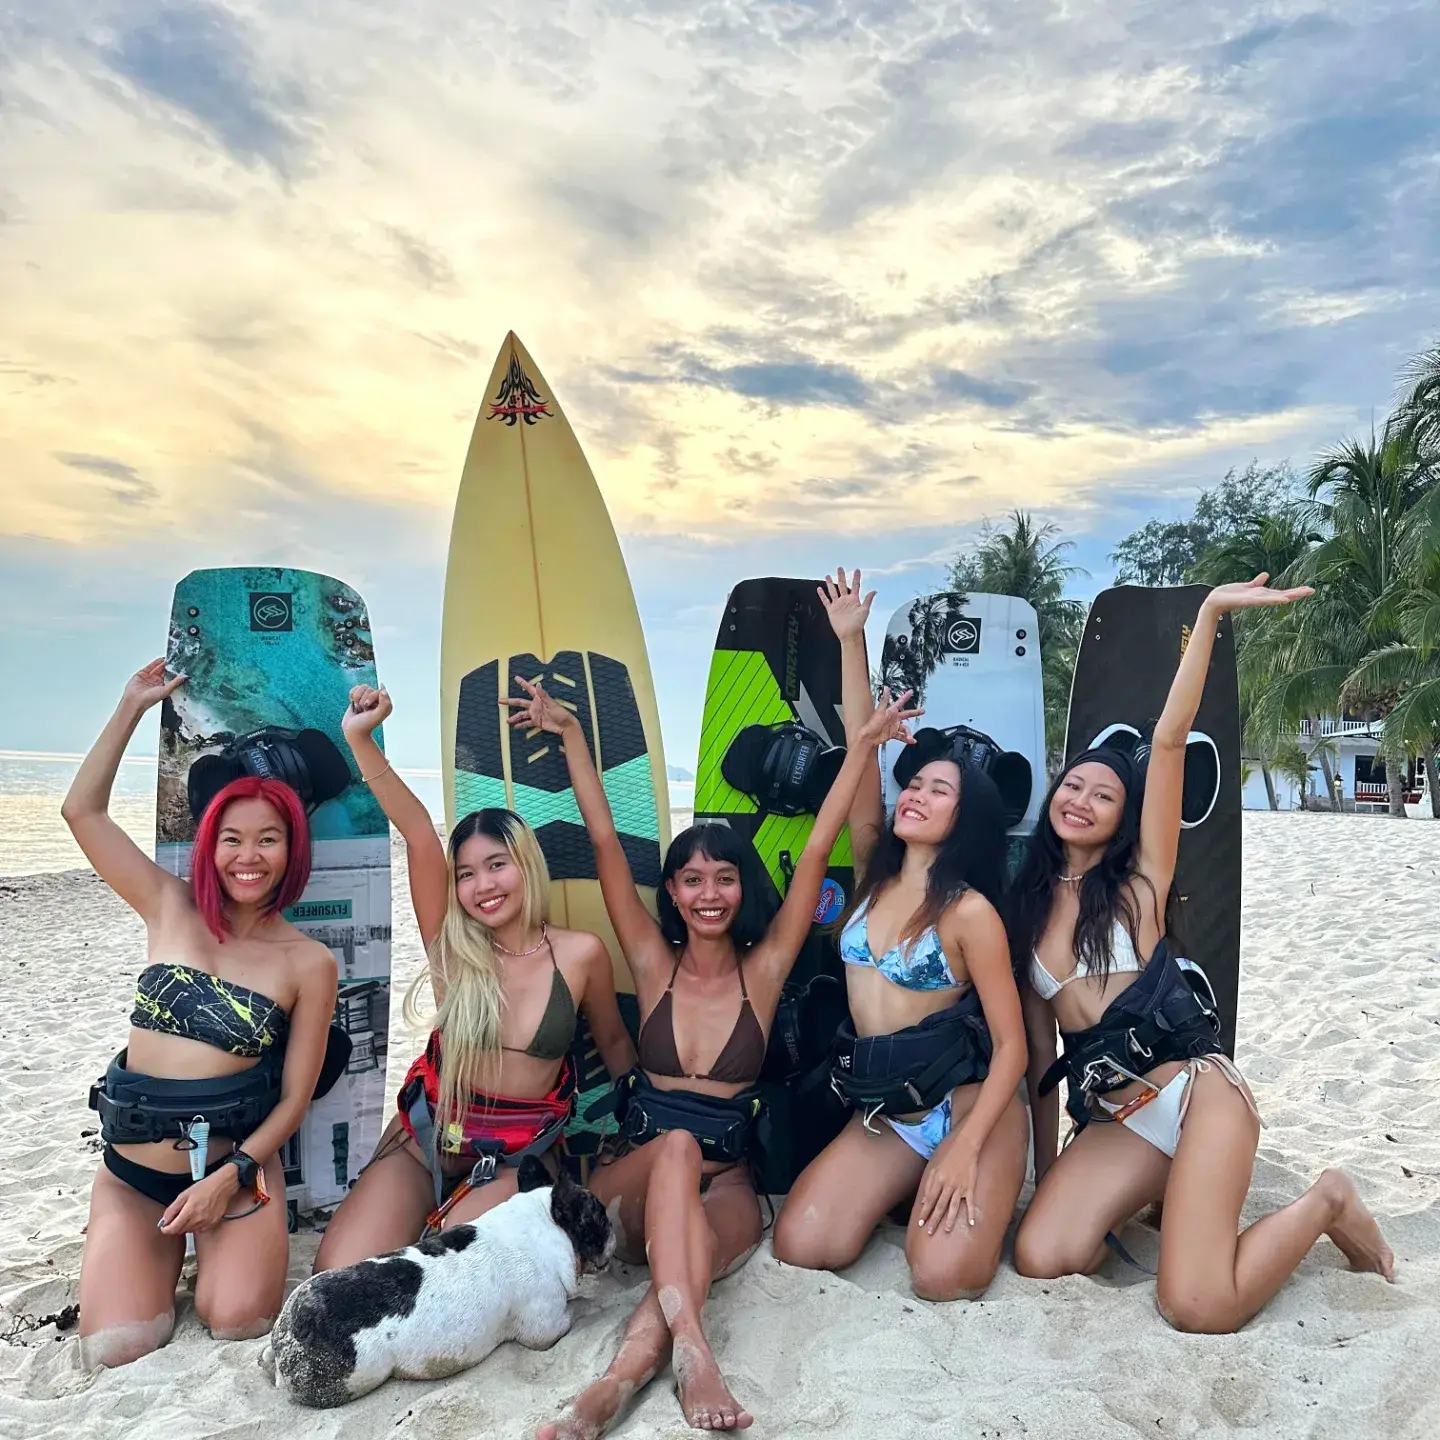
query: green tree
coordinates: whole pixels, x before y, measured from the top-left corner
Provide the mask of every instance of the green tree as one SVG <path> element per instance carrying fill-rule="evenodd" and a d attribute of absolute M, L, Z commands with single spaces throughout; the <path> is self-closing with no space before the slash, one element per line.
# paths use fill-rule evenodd
<path fill-rule="evenodd" d="M 1191 517 L 1174 521 L 1151 520 L 1120 542 L 1111 556 L 1116 565 L 1116 582 L 1151 586 L 1176 585 L 1185 582 L 1207 551 L 1237 534 L 1262 517 L 1280 512 L 1295 496 L 1297 482 L 1288 461 L 1264 467 L 1253 459 L 1244 471 L 1229 470 L 1219 484 L 1200 493 Z"/>
<path fill-rule="evenodd" d="M 1084 571 L 1064 562 L 1073 542 L 1059 540 L 1056 525 L 1036 522 L 1030 514 L 1016 509 L 1001 526 L 987 523 L 977 541 L 953 559 L 948 581 L 956 591 L 1013 595 L 1028 601 L 1036 610 L 1043 674 L 1046 727 L 1047 762 L 1053 769 L 1063 758 L 1069 697 L 1076 655 L 1086 613 L 1085 602 L 1064 596 L 1067 584 Z"/>
<path fill-rule="evenodd" d="M 1418 457 L 1432 465 L 1440 454 L 1440 346 L 1436 346 L 1414 358 L 1402 374 L 1403 397 L 1397 416 L 1413 446 Z"/>
<path fill-rule="evenodd" d="M 1425 468 L 1418 463 L 1412 432 L 1397 420 L 1367 442 L 1349 439 L 1320 457 L 1309 475 L 1308 525 L 1323 537 L 1305 550 L 1282 577 L 1283 584 L 1314 584 L 1318 593 L 1304 604 L 1256 622 L 1244 655 L 1245 679 L 1255 698 L 1250 729 L 1261 741 L 1274 746 L 1301 721 L 1339 710 L 1381 720 L 1395 710 L 1405 683 L 1375 657 L 1402 642 L 1402 600 L 1412 586 L 1413 567 L 1406 538 L 1414 520 L 1411 513 L 1425 492 Z M 1401 766 L 1387 765 L 1391 814 L 1404 816 Z"/>
<path fill-rule="evenodd" d="M 1270 760 L 1271 770 L 1282 779 L 1291 781 L 1297 789 L 1301 809 L 1306 808 L 1306 794 L 1311 768 L 1310 758 L 1298 741 L 1292 738 L 1282 742 L 1276 748 Z M 1279 809 L 1272 797 L 1271 809 Z"/>

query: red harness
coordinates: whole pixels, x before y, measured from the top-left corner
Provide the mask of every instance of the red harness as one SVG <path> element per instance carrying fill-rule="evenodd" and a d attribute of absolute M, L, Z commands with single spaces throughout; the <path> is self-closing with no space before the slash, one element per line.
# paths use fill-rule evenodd
<path fill-rule="evenodd" d="M 433 1230 L 452 1206 L 471 1190 L 494 1179 L 500 1165 L 518 1166 L 526 1156 L 542 1154 L 561 1140 L 575 1107 L 576 1075 L 572 1059 L 566 1055 L 555 1087 L 543 1097 L 510 1097 L 472 1091 L 463 1114 L 448 1122 L 436 1145 L 435 1115 L 439 1097 L 440 1038 L 438 1031 L 431 1033 L 423 1054 L 412 1064 L 397 1100 L 402 1126 L 427 1158 L 435 1181 L 437 1206 L 426 1225 Z M 471 1159 L 475 1162 L 469 1177 L 445 1200 L 443 1194 L 447 1177 L 439 1164 L 440 1156 Z"/>

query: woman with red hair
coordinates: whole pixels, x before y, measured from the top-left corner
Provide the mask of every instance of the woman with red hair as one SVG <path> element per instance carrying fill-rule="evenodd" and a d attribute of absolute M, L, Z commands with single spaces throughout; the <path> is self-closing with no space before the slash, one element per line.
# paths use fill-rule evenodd
<path fill-rule="evenodd" d="M 61 812 L 95 872 L 147 922 L 149 963 L 138 979 L 128 1043 L 91 1094 L 102 1120 L 103 1162 L 92 1189 L 79 1292 L 82 1356 L 88 1366 L 123 1365 L 165 1344 L 174 1326 L 174 1292 L 191 1234 L 197 1255 L 196 1312 L 217 1338 L 250 1338 L 267 1332 L 282 1303 L 289 1254 L 280 1147 L 298 1128 L 319 1080 L 337 993 L 337 964 L 327 947 L 303 935 L 280 914 L 305 888 L 310 868 L 310 835 L 304 807 L 294 791 L 278 781 L 248 777 L 231 782 L 212 799 L 199 819 L 189 884 L 156 866 L 108 814 L 110 792 L 124 750 L 143 714 L 182 684 L 157 659 L 128 681 L 120 704 L 75 777 Z M 191 1151 L 207 1153 L 204 1177 L 192 1181 Z M 194 1132 L 201 1116 L 210 1126 L 205 1140 Z"/>

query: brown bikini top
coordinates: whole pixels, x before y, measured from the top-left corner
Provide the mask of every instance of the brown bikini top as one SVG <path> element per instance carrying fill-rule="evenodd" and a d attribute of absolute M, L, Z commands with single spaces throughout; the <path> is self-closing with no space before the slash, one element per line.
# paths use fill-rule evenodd
<path fill-rule="evenodd" d="M 640 1029 L 637 1051 L 641 1067 L 651 1073 L 672 1078 L 708 1080 L 721 1083 L 750 1084 L 757 1080 L 763 1067 L 767 1046 L 766 1038 L 748 997 L 742 964 L 737 969 L 742 995 L 742 1005 L 731 1035 L 708 1074 L 687 1074 L 680 1061 L 674 1033 L 673 988 L 681 962 L 677 958 L 667 989 Z"/>

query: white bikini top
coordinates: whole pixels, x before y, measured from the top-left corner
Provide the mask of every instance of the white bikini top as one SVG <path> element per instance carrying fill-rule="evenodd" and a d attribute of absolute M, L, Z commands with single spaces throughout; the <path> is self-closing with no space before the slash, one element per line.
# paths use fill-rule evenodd
<path fill-rule="evenodd" d="M 1063 980 L 1056 980 L 1043 965 L 1037 952 L 1033 952 L 1030 974 L 1032 986 L 1042 999 L 1051 1000 L 1064 988 L 1075 981 L 1090 978 L 1092 972 L 1087 964 L 1077 960 L 1075 971 Z M 1129 934 L 1123 925 L 1117 920 L 1112 933 L 1112 952 L 1111 973 L 1139 973 L 1144 968 Z"/>

